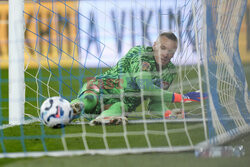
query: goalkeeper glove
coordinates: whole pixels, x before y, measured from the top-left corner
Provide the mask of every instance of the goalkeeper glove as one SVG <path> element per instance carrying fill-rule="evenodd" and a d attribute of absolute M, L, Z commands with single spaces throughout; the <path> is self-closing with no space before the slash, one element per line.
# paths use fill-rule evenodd
<path fill-rule="evenodd" d="M 172 101 L 172 102 L 176 103 L 174 102 L 191 102 L 195 101 L 196 102 L 200 102 L 201 98 L 200 96 L 200 92 L 191 92 L 187 93 L 183 95 L 176 93 L 173 94 Z M 208 96 L 207 93 L 203 93 L 203 99 L 207 99 Z"/>

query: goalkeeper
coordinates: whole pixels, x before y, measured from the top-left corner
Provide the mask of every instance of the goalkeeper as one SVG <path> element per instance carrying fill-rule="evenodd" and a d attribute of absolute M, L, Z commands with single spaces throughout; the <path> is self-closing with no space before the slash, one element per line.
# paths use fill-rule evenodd
<path fill-rule="evenodd" d="M 165 32 L 160 34 L 152 47 L 137 46 L 129 50 L 129 52 L 112 68 L 103 74 L 90 79 L 86 82 L 80 90 L 76 99 L 71 102 L 71 105 L 74 111 L 74 118 L 79 117 L 81 113 L 96 114 L 100 115 L 89 123 L 92 124 L 118 124 L 127 119 L 124 115 L 124 112 L 134 111 L 141 103 L 141 98 L 150 98 L 149 109 L 150 111 L 155 110 L 153 111 L 164 112 L 169 111 L 166 104 L 172 102 L 200 101 L 200 93 L 193 92 L 183 95 L 176 93 L 165 91 L 168 89 L 176 75 L 176 69 L 174 65 L 170 60 L 174 55 L 177 49 L 178 41 L 175 35 L 170 32 Z M 162 104 L 162 96 L 163 98 L 164 104 Z"/>

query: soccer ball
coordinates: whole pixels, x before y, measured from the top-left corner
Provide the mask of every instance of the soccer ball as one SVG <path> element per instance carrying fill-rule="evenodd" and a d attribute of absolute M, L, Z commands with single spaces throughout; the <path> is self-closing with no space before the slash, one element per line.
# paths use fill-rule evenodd
<path fill-rule="evenodd" d="M 60 128 L 70 123 L 73 117 L 73 111 L 68 101 L 60 97 L 56 96 L 57 97 L 51 97 L 45 100 L 41 106 L 40 109 L 40 117 L 42 121 L 46 126 L 54 128 Z"/>

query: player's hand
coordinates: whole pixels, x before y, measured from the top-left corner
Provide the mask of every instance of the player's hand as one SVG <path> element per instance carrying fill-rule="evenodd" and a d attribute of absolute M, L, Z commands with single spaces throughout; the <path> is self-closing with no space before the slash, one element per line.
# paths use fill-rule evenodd
<path fill-rule="evenodd" d="M 75 119 L 79 118 L 82 113 L 83 115 L 84 107 L 84 103 L 79 100 L 80 99 L 76 99 L 72 101 L 70 107 L 71 105 L 71 107 L 73 110 L 73 115 L 72 120 Z"/>
<path fill-rule="evenodd" d="M 182 96 L 183 98 L 183 102 L 191 102 L 195 101 L 196 102 L 200 102 L 201 100 L 200 92 L 190 92 L 188 93 L 187 93 Z M 203 99 L 207 99 L 208 97 L 207 93 L 203 93 Z"/>

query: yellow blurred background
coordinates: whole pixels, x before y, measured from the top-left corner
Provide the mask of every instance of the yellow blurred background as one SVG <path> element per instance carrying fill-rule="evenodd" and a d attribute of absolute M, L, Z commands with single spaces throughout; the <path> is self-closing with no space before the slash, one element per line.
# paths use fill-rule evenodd
<path fill-rule="evenodd" d="M 64 3 L 56 2 L 41 2 L 41 5 L 31 2 L 26 2 L 24 8 L 24 13 L 26 30 L 24 36 L 25 34 L 25 46 L 24 50 L 25 60 L 25 65 L 28 65 L 30 67 L 37 67 L 41 64 L 47 66 L 49 65 L 53 67 L 57 64 L 64 66 L 66 65 L 71 66 L 73 62 L 69 61 L 69 60 L 78 56 L 77 45 L 78 40 L 77 35 L 78 21 L 77 12 L 77 5 L 76 1 L 67 1 L 66 8 Z M 8 68 L 8 2 L 4 1 L 0 1 L 0 31 L 1 29 L 0 38 L 0 68 Z M 65 17 L 69 20 L 60 19 Z"/>
<path fill-rule="evenodd" d="M 250 0 L 248 0 L 247 8 L 244 16 L 241 28 L 239 39 L 239 47 L 241 58 L 244 64 L 245 63 L 250 63 Z"/>

